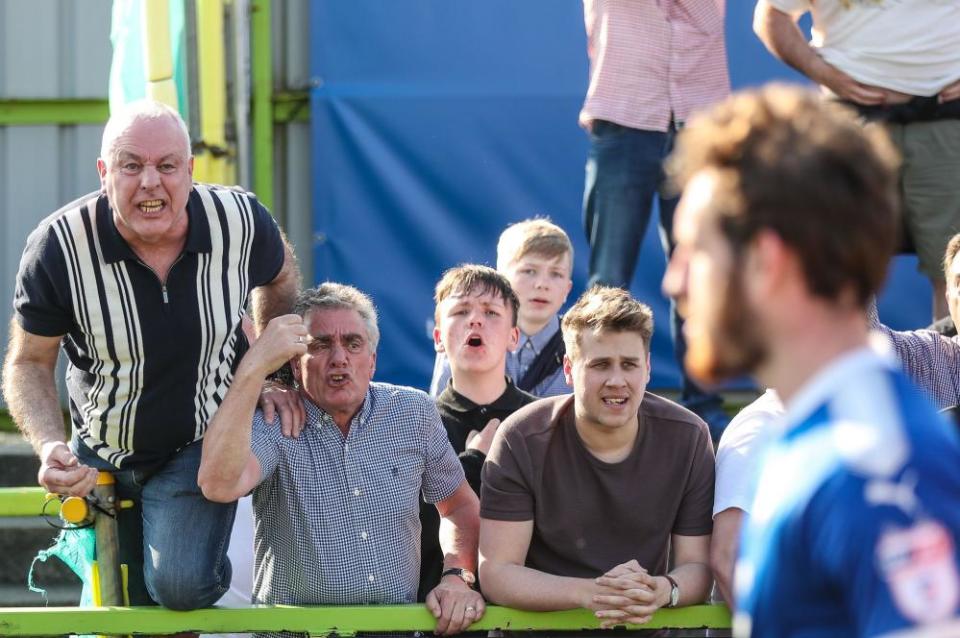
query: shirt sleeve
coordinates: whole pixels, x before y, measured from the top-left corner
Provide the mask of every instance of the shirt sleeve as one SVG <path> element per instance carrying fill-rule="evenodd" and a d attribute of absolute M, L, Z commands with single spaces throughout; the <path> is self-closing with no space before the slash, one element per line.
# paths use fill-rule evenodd
<path fill-rule="evenodd" d="M 434 398 L 439 397 L 448 384 L 451 374 L 449 361 L 445 353 L 439 351 L 436 355 L 429 393 Z"/>
<path fill-rule="evenodd" d="M 958 392 L 956 384 L 960 376 L 960 337 L 951 338 L 929 330 L 897 331 L 879 323 L 871 326 L 889 341 L 905 373 L 925 393 L 931 398 L 939 409 L 957 403 Z"/>
<path fill-rule="evenodd" d="M 260 484 L 271 478 L 278 468 L 280 459 L 280 452 L 276 437 L 280 431 L 279 416 L 273 425 L 267 425 L 264 420 L 262 410 L 256 409 L 253 419 L 251 438 L 251 448 L 259 463 L 261 472 Z"/>
<path fill-rule="evenodd" d="M 423 404 L 422 416 L 425 426 L 424 445 L 425 449 L 424 473 L 422 490 L 424 500 L 428 503 L 435 503 L 451 496 L 465 479 L 464 472 L 459 459 L 452 447 L 445 429 L 433 401 L 421 393 Z"/>
<path fill-rule="evenodd" d="M 682 499 L 671 531 L 675 534 L 687 536 L 698 536 L 710 534 L 712 530 L 712 509 L 715 485 L 715 464 L 713 448 L 708 429 L 704 426 L 699 429 L 692 466 Z"/>
<path fill-rule="evenodd" d="M 254 217 L 254 239 L 251 251 L 250 272 L 252 288 L 267 284 L 274 280 L 281 270 L 284 260 L 284 246 L 280 231 L 275 219 L 265 207 L 252 195 L 248 195 Z"/>
<path fill-rule="evenodd" d="M 801 15 L 812 10 L 812 5 L 810 0 L 767 0 L 771 7 L 785 13 L 795 16 Z"/>
<path fill-rule="evenodd" d="M 776 418 L 775 413 L 759 410 L 736 416 L 724 432 L 718 447 L 716 457 L 716 485 L 713 512 L 714 517 L 725 509 L 736 508 L 749 513 L 755 493 L 755 483 L 762 456 L 762 442 L 766 437 L 762 434 L 768 424 Z"/>
<path fill-rule="evenodd" d="M 15 316 L 21 328 L 31 334 L 50 337 L 65 335 L 75 326 L 65 260 L 51 225 L 43 225 L 34 231 L 29 237 L 20 263 L 15 286 L 14 301 Z"/>
<path fill-rule="evenodd" d="M 526 521 L 535 519 L 535 501 L 529 473 L 531 467 L 529 450 L 521 433 L 508 420 L 498 429 L 481 473 L 481 503 L 480 514 L 482 518 L 509 521 Z"/>

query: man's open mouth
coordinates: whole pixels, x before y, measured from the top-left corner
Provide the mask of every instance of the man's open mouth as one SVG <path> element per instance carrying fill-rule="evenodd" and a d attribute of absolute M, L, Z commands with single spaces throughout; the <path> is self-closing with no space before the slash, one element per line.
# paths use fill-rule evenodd
<path fill-rule="evenodd" d="M 628 399 L 625 397 L 606 397 L 601 399 L 604 404 L 617 406 L 622 405 L 626 403 Z"/>

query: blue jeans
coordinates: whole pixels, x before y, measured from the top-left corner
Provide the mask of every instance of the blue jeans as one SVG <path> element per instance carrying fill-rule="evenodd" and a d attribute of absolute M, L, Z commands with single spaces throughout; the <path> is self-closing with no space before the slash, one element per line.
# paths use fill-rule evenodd
<path fill-rule="evenodd" d="M 598 283 L 629 289 L 635 273 L 640 247 L 650 219 L 654 197 L 658 197 L 660 213 L 660 235 L 665 255 L 669 257 L 673 249 L 672 224 L 678 198 L 666 193 L 663 163 L 672 150 L 676 131 L 673 125 L 665 132 L 634 129 L 603 120 L 594 120 L 590 136 L 591 146 L 586 166 L 586 179 L 583 203 L 584 224 L 590 250 L 588 287 Z M 675 356 L 683 376 L 682 403 L 695 412 L 719 409 L 723 400 L 717 394 L 705 392 L 690 379 L 682 365 L 686 347 L 681 329 L 682 321 L 671 301 L 671 329 Z"/>
<path fill-rule="evenodd" d="M 223 504 L 207 501 L 196 483 L 203 443 L 194 443 L 173 454 L 163 465 L 153 471 L 116 469 L 74 438 L 70 446 L 82 464 L 114 473 L 118 498 L 134 500 L 135 507 L 121 511 L 118 517 L 120 562 L 128 565 L 128 589 L 131 605 L 161 605 L 178 611 L 212 606 L 229 588 L 232 572 L 227 551 L 237 503 Z"/>

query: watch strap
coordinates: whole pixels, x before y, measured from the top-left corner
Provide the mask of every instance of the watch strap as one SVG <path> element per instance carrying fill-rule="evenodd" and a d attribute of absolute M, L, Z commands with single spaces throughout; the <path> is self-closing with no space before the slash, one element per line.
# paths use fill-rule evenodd
<path fill-rule="evenodd" d="M 679 586 L 677 582 L 673 577 L 668 574 L 664 574 L 664 576 L 669 582 L 671 586 L 670 596 L 670 600 L 666 606 L 670 608 L 676 607 L 679 601 Z"/>
<path fill-rule="evenodd" d="M 468 586 L 472 588 L 476 582 L 476 578 L 474 574 L 468 570 L 458 567 L 452 567 L 454 568 L 449 568 L 443 571 L 441 575 L 441 579 L 450 575 L 454 575 L 462 579 Z"/>

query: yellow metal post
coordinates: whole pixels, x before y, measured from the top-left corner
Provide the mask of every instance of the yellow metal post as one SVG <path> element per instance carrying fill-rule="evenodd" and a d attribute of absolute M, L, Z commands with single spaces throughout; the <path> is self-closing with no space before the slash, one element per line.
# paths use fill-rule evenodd
<path fill-rule="evenodd" d="M 236 180 L 234 170 L 233 157 L 226 139 L 227 104 L 226 97 L 226 77 L 223 16 L 224 4 L 222 0 L 197 0 L 197 48 L 200 115 L 200 137 L 204 147 L 195 151 L 194 175 L 196 180 L 224 184 L 234 184 Z"/>
<path fill-rule="evenodd" d="M 178 99 L 176 86 L 173 77 L 173 66 L 170 37 L 170 25 L 168 0 L 143 0 L 141 16 L 141 31 L 143 42 L 144 75 L 146 82 L 146 95 L 151 99 L 162 102 L 176 109 L 178 108 Z"/>
<path fill-rule="evenodd" d="M 99 507 L 103 510 L 96 513 L 94 524 L 96 543 L 98 581 L 101 606 L 119 606 L 124 604 L 123 585 L 118 555 L 119 541 L 117 521 L 118 505 L 115 494 L 115 482 L 112 474 L 101 471 L 98 475 L 96 486 L 93 493 Z"/>

